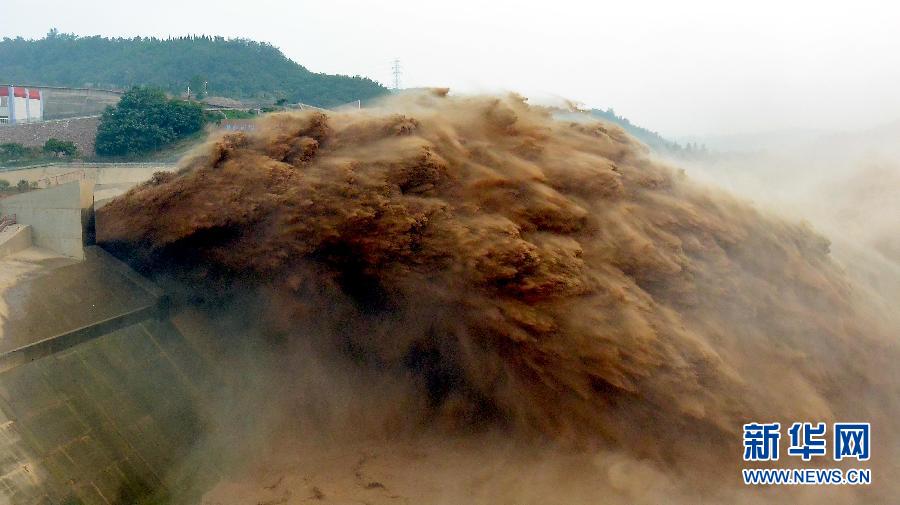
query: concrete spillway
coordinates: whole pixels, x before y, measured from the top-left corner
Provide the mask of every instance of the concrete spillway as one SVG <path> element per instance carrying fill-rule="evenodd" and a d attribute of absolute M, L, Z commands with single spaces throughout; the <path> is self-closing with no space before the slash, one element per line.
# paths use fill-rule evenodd
<path fill-rule="evenodd" d="M 204 406 L 208 392 L 220 384 L 215 355 L 210 350 L 208 336 L 186 338 L 170 319 L 168 297 L 156 286 L 93 243 L 93 212 L 99 189 L 113 188 L 119 191 L 149 176 L 153 170 L 136 167 L 105 167 L 92 172 L 88 169 L 72 182 L 56 181 L 49 188 L 0 198 L 0 216 L 16 216 L 20 229 L 3 234 L 0 253 L 0 505 L 119 505 L 158 504 L 178 483 L 171 479 L 174 464 L 183 460 L 210 422 Z M 3 173 L 6 177 L 26 179 L 35 169 Z M 32 174 L 37 181 L 50 179 L 42 172 Z"/>
<path fill-rule="evenodd" d="M 14 316 L 4 322 L 0 342 L 0 476 L 0 504 L 132 504 L 165 488 L 164 477 L 173 463 L 189 448 L 201 430 L 197 393 L 210 376 L 207 363 L 166 317 L 163 293 L 101 249 L 88 246 L 84 262 L 61 267 L 17 285 L 4 294 Z"/>
<path fill-rule="evenodd" d="M 97 246 L 85 247 L 85 261 L 55 270 L 51 274 L 21 283 L 6 292 L 6 303 L 12 309 L 10 318 L 4 322 L 3 338 L 0 342 L 0 372 L 30 361 L 44 357 L 150 318 L 158 318 L 164 314 L 165 298 L 158 288 L 141 277 Z"/>
<path fill-rule="evenodd" d="M 20 252 L 0 260 L 0 505 L 114 505 L 154 503 L 173 486 L 167 478 L 175 462 L 182 460 L 204 429 L 203 391 L 216 381 L 212 361 L 205 358 L 201 342 L 190 342 L 168 318 L 167 299 L 160 289 L 97 246 L 85 246 L 92 205 L 83 205 L 83 181 L 7 199 L 0 206 L 6 214 L 12 208 L 35 228 L 36 243 L 43 239 L 46 249 L 32 248 L 39 259 L 23 260 Z"/>

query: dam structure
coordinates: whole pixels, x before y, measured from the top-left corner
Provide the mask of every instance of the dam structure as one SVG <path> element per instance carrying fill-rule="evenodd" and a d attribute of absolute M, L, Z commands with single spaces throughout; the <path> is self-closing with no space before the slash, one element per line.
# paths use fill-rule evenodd
<path fill-rule="evenodd" d="M 203 394 L 218 377 L 202 342 L 188 340 L 173 322 L 170 299 L 159 288 L 93 242 L 94 182 L 83 178 L 0 200 L 0 215 L 16 215 L 17 245 L 4 250 L 0 242 L 0 501 L 0 505 L 108 505 L 152 503 L 173 487 L 169 472 L 199 438 L 204 429 Z"/>

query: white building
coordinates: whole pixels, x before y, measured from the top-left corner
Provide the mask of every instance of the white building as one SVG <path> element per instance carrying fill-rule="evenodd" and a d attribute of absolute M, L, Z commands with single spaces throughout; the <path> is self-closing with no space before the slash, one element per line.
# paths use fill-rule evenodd
<path fill-rule="evenodd" d="M 43 120 L 44 103 L 43 98 L 43 94 L 39 88 L 31 88 L 9 85 L 0 86 L 0 123 L 11 123 L 9 124 L 36 122 Z"/>

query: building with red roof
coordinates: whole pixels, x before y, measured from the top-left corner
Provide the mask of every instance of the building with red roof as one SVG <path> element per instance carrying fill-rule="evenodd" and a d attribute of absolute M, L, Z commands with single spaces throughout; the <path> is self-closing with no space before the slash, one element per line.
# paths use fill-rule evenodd
<path fill-rule="evenodd" d="M 10 124 L 38 122 L 43 120 L 44 110 L 43 94 L 39 88 L 17 86 L 11 85 L 0 85 L 0 124 Z"/>

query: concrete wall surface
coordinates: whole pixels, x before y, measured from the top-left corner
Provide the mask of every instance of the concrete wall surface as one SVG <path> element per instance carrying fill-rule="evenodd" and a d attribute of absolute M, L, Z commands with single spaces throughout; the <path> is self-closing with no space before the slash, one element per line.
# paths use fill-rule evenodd
<path fill-rule="evenodd" d="M 199 492 L 220 478 L 225 461 L 216 455 L 215 433 L 221 422 L 221 399 L 230 397 L 223 351 L 231 352 L 233 345 L 210 328 L 205 318 L 191 311 L 170 313 L 162 290 L 95 245 L 85 249 L 85 261 L 71 262 L 22 278 L 5 288 L 0 285 L 0 301 L 15 309 L 0 317 L 0 349 L 0 368 L 0 505 L 157 505 L 177 496 L 181 503 L 199 503 Z M 154 306 L 156 310 L 114 326 L 107 324 L 114 316 L 134 313 L 141 306 Z M 97 329 L 88 338 L 73 340 L 71 334 L 86 328 Z M 50 352 L 30 353 L 20 351 L 37 346 Z M 230 446 L 232 439 L 227 431 L 219 442 Z M 45 349 L 45 342 L 59 343 Z"/>
<path fill-rule="evenodd" d="M 15 224 L 8 227 L 0 232 L 0 258 L 31 247 L 32 243 L 32 226 Z"/>
<path fill-rule="evenodd" d="M 180 496 L 178 503 L 200 503 L 194 496 L 220 477 L 218 458 L 211 457 L 208 435 L 216 430 L 219 392 L 227 389 L 215 350 L 218 336 L 180 330 L 163 307 L 163 291 L 97 246 L 87 247 L 85 262 L 69 262 L 0 287 L 0 302 L 14 310 L 0 314 L 0 505 L 161 505 L 170 497 Z M 111 326 L 108 321 L 148 306 L 157 309 L 119 322 Z M 72 333 L 91 328 L 90 334 L 72 340 Z M 36 346 L 44 350 L 38 353 L 20 352 Z"/>
<path fill-rule="evenodd" d="M 210 368 L 189 343 L 170 323 L 148 320 L 62 352 L 21 366 L 0 375 L 0 503 L 15 505 L 130 505 L 159 502 L 146 500 L 148 496 L 166 489 L 167 474 L 203 432 L 198 385 L 206 382 Z"/>
<path fill-rule="evenodd" d="M 60 163 L 20 169 L 0 171 L 0 179 L 8 181 L 14 187 L 18 181 L 37 182 L 64 174 L 81 171 L 86 179 L 90 180 L 99 185 L 135 184 L 149 179 L 153 173 L 163 171 L 171 172 L 177 169 L 176 164 L 156 163 Z"/>
<path fill-rule="evenodd" d="M 13 170 L 0 171 L 0 180 L 6 180 L 13 187 L 21 180 L 37 183 L 41 187 L 58 182 L 63 182 L 77 176 L 94 182 L 95 200 L 98 206 L 123 193 L 134 186 L 149 179 L 155 172 L 172 172 L 178 169 L 176 164 L 158 163 L 70 163 L 64 164 L 60 163 Z"/>
<path fill-rule="evenodd" d="M 45 189 L 28 192 L 0 199 L 0 215 L 16 214 L 18 223 L 30 225 L 32 229 L 32 240 L 34 245 L 51 250 L 60 254 L 77 259 L 84 259 L 83 245 L 85 240 L 84 229 L 87 223 L 93 219 L 93 182 L 81 180 Z"/>

